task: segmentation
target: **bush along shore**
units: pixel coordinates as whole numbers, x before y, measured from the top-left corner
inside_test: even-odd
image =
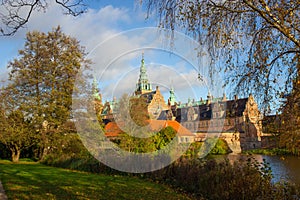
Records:
[[[170,165],[159,170],[147,173],[136,174],[120,172],[110,168],[99,162],[90,155],[88,156],[63,158],[61,159],[45,159],[44,164],[76,170],[84,171],[101,174],[108,174],[114,176],[136,177],[148,180],[148,181],[170,186],[176,190],[197,199],[265,199],[300,199],[299,187],[289,183],[272,183],[272,172],[268,164],[264,162],[260,163],[253,158],[242,159],[231,163],[227,158],[220,162],[210,158],[204,159],[191,158],[183,157]]]
[[[273,148],[269,149],[256,149],[245,151],[242,153],[247,155],[256,154],[269,155],[273,156],[277,155],[279,156],[290,155],[297,156],[294,153],[286,149],[278,148]]]

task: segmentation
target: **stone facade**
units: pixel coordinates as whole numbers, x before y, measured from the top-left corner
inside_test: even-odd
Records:
[[[158,86],[157,86],[155,91],[147,93],[142,94],[141,97],[143,97],[146,99],[148,106],[148,112],[151,119],[157,119],[162,111],[164,110],[168,110],[168,107],[164,100],[164,98],[160,91]]]
[[[196,134],[195,141],[202,141],[206,139],[207,134],[218,134],[221,138],[225,139],[234,152],[239,152],[242,150],[247,150],[261,147],[261,138],[262,132],[261,115],[252,95],[247,98],[238,99],[236,95],[234,100],[228,100],[225,98],[216,98],[214,99],[208,95],[208,99],[204,101],[202,100],[192,104],[176,105],[172,105],[170,110],[167,110],[161,113],[159,120],[167,119],[171,112],[173,117],[184,126]]]

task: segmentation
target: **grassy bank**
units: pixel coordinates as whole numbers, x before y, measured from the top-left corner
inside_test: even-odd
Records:
[[[0,160],[0,178],[9,199],[189,199],[186,195],[176,193],[173,189],[166,186],[143,180],[134,177],[112,176],[87,173],[45,166],[34,162],[21,162],[17,164],[12,163],[9,161]]]

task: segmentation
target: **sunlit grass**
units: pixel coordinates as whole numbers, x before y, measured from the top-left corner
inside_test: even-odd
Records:
[[[15,164],[8,161],[0,160],[0,178],[9,199],[190,199],[183,194],[178,194],[172,189],[166,186],[148,181],[132,177],[112,176],[86,173],[51,167],[32,162],[22,162]]]

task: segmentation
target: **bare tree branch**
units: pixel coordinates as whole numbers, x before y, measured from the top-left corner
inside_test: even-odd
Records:
[[[69,0],[64,0],[62,1],[56,0],[56,3],[60,5],[65,9],[67,10],[66,14],[69,14],[73,16],[77,16],[81,14],[85,13],[86,10],[82,9],[76,9],[79,7],[85,6],[87,5],[83,4],[83,0],[79,0],[76,2],[72,4],[68,4]]]
[[[159,26],[181,31],[183,30],[204,45],[212,59],[218,61],[218,70],[226,72],[226,84],[230,83],[241,93],[248,91],[252,93],[263,101],[270,101],[270,96],[274,97],[273,100],[277,99],[274,94],[283,92],[284,88],[291,88],[291,79],[295,78],[298,64],[297,56],[300,50],[300,4],[299,0],[252,0],[183,0],[140,0],[147,5],[148,14],[153,16],[153,12],[156,12],[159,18]],[[211,61],[210,69],[216,68],[216,64]],[[277,80],[281,81],[279,87]]]
[[[281,24],[280,20],[279,20],[270,12],[270,8],[267,6],[265,1],[264,0],[260,0],[260,1],[262,5],[265,9],[265,11],[261,10],[251,2],[246,0],[244,0],[245,3],[255,11],[260,14],[260,16],[266,20],[269,24],[271,24],[278,30],[297,45],[300,49],[300,42],[298,39],[297,40],[293,34],[291,34],[289,30]]]
[[[295,54],[300,53],[300,50],[291,50],[283,52],[278,55],[268,64],[266,65],[270,66],[274,65],[275,62],[283,56],[287,54]]]
[[[1,12],[0,13],[0,19],[2,23],[0,25],[0,36],[9,36],[13,35],[21,28],[22,28],[29,22],[30,18],[34,12],[46,11],[48,7],[48,0],[2,0],[0,7]],[[83,2],[83,0],[76,0],[72,1],[68,0],[55,0],[55,3],[61,6],[65,11],[64,13],[70,15],[75,16],[75,17],[85,12],[87,7]]]

